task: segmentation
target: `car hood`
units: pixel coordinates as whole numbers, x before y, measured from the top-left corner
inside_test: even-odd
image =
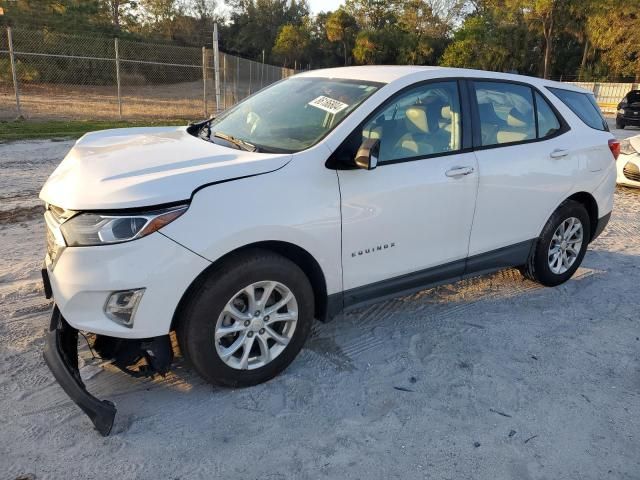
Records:
[[[285,166],[293,156],[289,154],[270,154],[249,152],[221,146],[190,135],[184,127],[151,127],[108,130],[89,133],[81,137],[46,182],[40,193],[40,198],[46,202],[70,210],[104,210],[143,207],[168,203],[189,199],[194,191],[203,185],[271,172]]]
[[[640,152],[640,135],[638,135],[629,138],[629,141],[633,147],[637,152]]]

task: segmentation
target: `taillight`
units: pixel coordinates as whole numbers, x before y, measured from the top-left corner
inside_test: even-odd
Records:
[[[609,147],[614,158],[614,162],[618,157],[620,155],[621,147],[620,141],[616,139],[609,139],[608,144]]]

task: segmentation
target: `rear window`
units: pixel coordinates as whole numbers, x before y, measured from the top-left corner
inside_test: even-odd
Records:
[[[574,113],[588,126],[597,130],[606,131],[610,130],[592,94],[584,93],[556,88],[546,87],[556,96]]]
[[[623,100],[622,103],[626,103],[630,105],[636,103],[640,103],[640,90],[635,90],[628,93]]]

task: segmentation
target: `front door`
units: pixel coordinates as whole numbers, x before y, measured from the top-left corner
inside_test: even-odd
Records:
[[[342,210],[342,246],[343,276],[346,306],[382,296],[418,288],[423,285],[461,275],[467,255],[478,182],[476,158],[472,152],[462,152],[462,128],[466,120],[462,118],[458,85],[456,80],[422,84],[399,93],[383,105],[355,134],[359,143],[366,138],[380,138],[380,148],[377,168],[373,170],[338,170]]]

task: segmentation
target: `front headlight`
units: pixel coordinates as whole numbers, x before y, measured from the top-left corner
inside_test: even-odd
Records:
[[[629,139],[625,139],[620,142],[620,152],[623,154],[627,155],[631,155],[639,152],[634,148]]]
[[[623,108],[621,108],[617,110],[617,113],[621,115],[624,115],[625,111]]]
[[[66,221],[59,226],[67,246],[87,246],[120,243],[143,237],[156,231],[173,221],[183,214],[187,210],[188,204],[145,212],[124,214],[116,213],[80,213]]]

